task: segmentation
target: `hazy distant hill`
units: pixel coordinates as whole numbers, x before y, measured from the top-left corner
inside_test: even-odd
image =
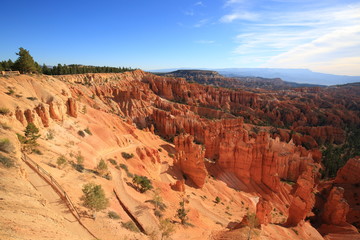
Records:
[[[239,88],[251,90],[258,89],[258,88],[272,90],[281,90],[299,87],[320,87],[324,85],[319,85],[303,83],[301,84],[293,82],[284,81],[279,78],[269,78],[246,76],[248,77],[225,77],[216,71],[204,70],[196,70],[192,69],[190,70],[179,70],[168,72],[154,73],[161,76],[178,77],[184,78],[190,82],[196,82],[202,84],[228,88]]]
[[[351,83],[356,82],[360,82],[360,76],[348,76],[328,74],[313,72],[307,69],[289,69],[267,68],[228,68],[224,69],[216,69],[219,73],[225,76],[232,77],[241,77],[248,76],[268,78],[280,78],[285,81],[301,83],[305,83],[325,85],[333,85]]]
[[[350,83],[356,82],[360,82],[360,76],[348,76],[329,74],[320,73],[311,71],[307,69],[291,69],[269,68],[234,68],[212,69],[206,69],[200,70],[211,70],[216,71],[222,75],[228,77],[251,77],[274,78],[280,78],[285,81],[290,82],[321,85],[334,85]],[[162,69],[160,70],[154,70],[150,72],[171,72],[179,69]]]

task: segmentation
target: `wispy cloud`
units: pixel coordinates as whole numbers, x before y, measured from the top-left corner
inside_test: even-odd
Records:
[[[196,6],[204,6],[204,5],[202,1],[199,1],[194,4]]]
[[[237,12],[225,15],[224,16],[220,18],[220,22],[226,23],[230,23],[234,21],[235,20],[242,20],[251,21],[255,21],[259,19],[259,15],[258,14],[244,11],[240,12]]]
[[[209,19],[205,18],[207,19],[202,19],[195,24],[194,25],[195,28],[199,28],[205,25],[209,22]]]
[[[243,0],[227,0],[224,6],[227,7],[232,5],[235,4],[243,3],[245,1]]]
[[[286,52],[271,58],[265,65],[268,67],[288,67],[292,68],[296,67],[305,68],[310,68],[317,71],[330,72],[339,74],[360,75],[360,25],[356,25],[354,26],[341,28],[319,37],[309,43],[298,46]]]
[[[224,24],[237,24],[240,33],[234,38],[234,42],[237,46],[233,49],[233,58],[235,62],[242,62],[247,56],[254,64],[262,62],[261,66],[272,67],[297,67],[308,68],[319,71],[321,70],[334,73],[351,74],[355,74],[360,75],[360,67],[354,68],[359,63],[360,53],[360,4],[339,4],[335,6],[322,6],[315,8],[299,8],[293,7],[290,9],[280,10],[275,12],[273,9],[263,8],[254,9],[245,4],[243,0],[228,0],[224,6],[228,9],[229,13],[222,16],[219,21]],[[274,1],[283,3],[285,1],[279,0],[272,0]]]
[[[213,44],[216,42],[213,40],[198,40],[196,41],[195,42],[195,43],[202,44]]]

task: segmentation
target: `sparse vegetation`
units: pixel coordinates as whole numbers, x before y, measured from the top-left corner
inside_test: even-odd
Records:
[[[140,176],[135,174],[133,177],[132,181],[135,186],[139,192],[143,193],[153,188],[151,181],[145,176]]]
[[[56,162],[59,168],[60,168],[66,164],[67,162],[67,158],[66,160],[65,156],[62,155],[57,158],[57,162]]]
[[[121,223],[122,227],[129,230],[137,233],[140,232],[140,231],[137,226],[136,226],[134,222],[130,221],[126,222],[123,222]]]
[[[215,203],[217,204],[221,202],[220,196],[219,198],[218,195],[215,199]]]
[[[77,171],[82,172],[84,171],[84,164],[83,166],[84,161],[84,157],[82,156],[80,150],[76,156],[75,155],[76,161],[75,165],[74,163],[73,166]]]
[[[131,154],[124,152],[121,153],[121,154],[123,158],[127,160],[133,158],[134,156],[135,155],[131,153]]]
[[[161,219],[160,221],[159,228],[161,232],[161,239],[164,240],[168,238],[174,233],[175,229],[174,224],[170,222],[172,221],[169,219]]]
[[[14,160],[8,157],[4,156],[0,154],[0,162],[4,167],[9,168],[14,167],[15,165]]]
[[[13,95],[15,92],[13,88],[9,87],[8,88],[8,92],[5,93],[8,95]]]
[[[345,143],[341,145],[330,144],[324,145],[325,149],[322,153],[322,162],[325,167],[323,172],[322,170],[322,178],[330,178],[335,177],[337,172],[340,168],[344,166],[349,159],[360,155],[360,128],[355,127],[347,129],[346,133],[347,137]]]
[[[9,153],[13,152],[15,148],[14,147],[10,141],[9,139],[5,138],[4,139],[0,139],[0,151],[7,153]]]
[[[283,182],[290,185],[294,185],[295,183],[296,182],[289,180],[285,179],[281,179],[280,178],[281,182]]]
[[[117,213],[113,211],[109,211],[108,213],[108,217],[112,219],[120,219],[120,217]]]
[[[85,137],[85,132],[81,130],[79,130],[78,133],[79,136],[84,137]]]
[[[11,128],[8,124],[1,122],[0,123],[0,127],[5,130],[11,130]]]
[[[37,100],[37,98],[35,97],[27,97],[27,99],[33,101]]]
[[[108,167],[104,160],[102,159],[101,159],[96,168],[96,169],[101,175],[105,174],[106,171],[107,173]]]
[[[86,207],[94,211],[99,211],[105,209],[108,205],[108,200],[105,195],[105,193],[101,186],[102,185],[97,185],[93,183],[89,183],[85,185],[84,186],[82,190],[84,195],[82,196],[83,204]]]
[[[42,135],[38,134],[39,130],[35,125],[34,123],[28,123],[28,124],[25,130],[24,129],[25,136],[18,134],[17,135],[20,142],[25,145],[25,149],[30,150],[32,153],[37,145],[38,146],[37,141],[36,143],[37,139]]]
[[[43,154],[39,149],[35,148],[32,150],[32,153],[34,153],[38,155],[43,155]]]
[[[88,135],[92,135],[92,133],[89,128],[88,126],[85,130],[84,128],[84,133],[85,131]]]
[[[163,202],[163,200],[160,194],[160,189],[158,188],[154,190],[153,198],[150,200],[145,201],[148,202],[154,205],[154,212],[155,216],[159,217],[160,219],[163,215],[163,213],[167,207]]]
[[[248,238],[246,239],[251,239],[251,235],[253,231],[253,229],[259,227],[259,223],[255,213],[252,213],[248,212],[246,216],[248,220],[248,228],[249,226]]]
[[[292,228],[291,228],[297,236],[298,235],[299,235],[298,231],[296,229]]]
[[[107,160],[113,165],[116,166],[117,164],[116,160],[110,158],[110,159]]]
[[[50,129],[50,131],[49,129],[46,135],[46,139],[48,140],[50,140],[54,139],[54,132],[55,134],[54,130]]]
[[[9,109],[4,107],[0,107],[0,114],[2,115],[6,115],[11,112],[10,111]]]
[[[124,169],[127,173],[129,171],[127,165],[121,163],[119,166],[120,166],[120,168]]]
[[[87,113],[87,108],[85,104],[82,108],[82,113],[85,114]]]
[[[187,219],[188,221],[187,213],[188,215],[189,210],[185,209],[185,199],[183,199],[179,204],[180,206],[178,210],[177,208],[177,215],[176,215],[180,220],[182,225],[188,224],[187,223]]]

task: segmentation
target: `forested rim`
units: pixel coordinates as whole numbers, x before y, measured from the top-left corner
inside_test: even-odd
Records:
[[[60,75],[73,74],[96,73],[120,73],[128,71],[133,71],[137,69],[126,67],[120,67],[98,66],[89,66],[78,64],[65,65],[59,64],[50,68],[47,64],[40,65],[36,62],[30,54],[29,51],[23,48],[19,48],[19,52],[15,54],[18,55],[18,59],[14,62],[11,60],[4,60],[0,62],[0,71],[18,71],[21,73],[42,73],[48,75]]]

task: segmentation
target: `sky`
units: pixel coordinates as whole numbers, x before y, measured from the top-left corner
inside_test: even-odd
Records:
[[[48,65],[63,64],[76,64],[141,68],[145,70],[173,68],[241,68],[258,67],[281,68],[305,68],[318,72],[345,75],[360,76],[360,0],[355,0],[193,0],[104,0],[100,1],[86,0],[59,1],[43,0],[2,0],[0,18],[3,23],[0,32],[0,60],[16,59],[19,46],[27,49],[37,62]]]

